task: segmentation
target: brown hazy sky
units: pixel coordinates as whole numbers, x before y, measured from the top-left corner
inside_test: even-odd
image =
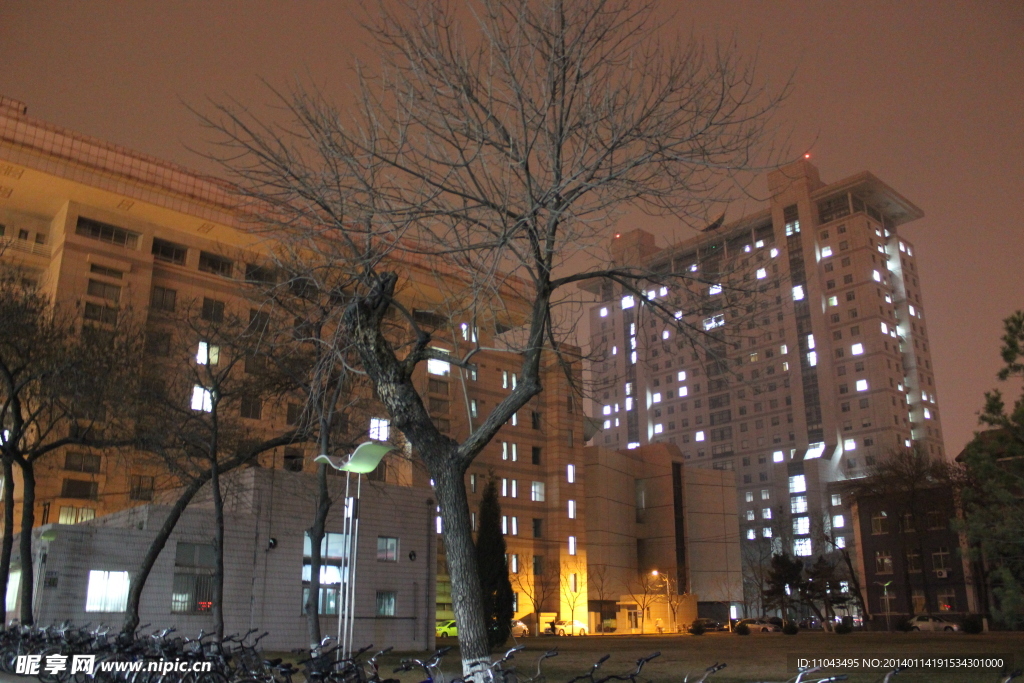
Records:
[[[947,449],[955,454],[971,436],[985,390],[996,385],[1001,319],[1024,306],[1024,4],[1019,0],[896,2],[767,2],[712,0],[673,3],[665,0],[665,10],[677,10],[672,22],[684,33],[738,40],[743,50],[758,52],[766,77],[781,82],[795,69],[795,88],[782,113],[794,131],[794,149],[809,147],[826,183],[868,169],[920,206],[927,215],[901,232],[916,245]],[[30,115],[189,166],[212,170],[185,147],[198,147],[203,133],[181,102],[201,105],[206,97],[233,97],[244,103],[267,102],[260,78],[281,86],[296,76],[315,80],[340,100],[346,97],[350,59],[364,49],[357,23],[360,2],[250,1],[17,2],[0,0],[0,94],[26,101]]]

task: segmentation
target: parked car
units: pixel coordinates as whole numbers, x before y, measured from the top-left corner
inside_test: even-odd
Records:
[[[960,628],[958,624],[944,618],[926,615],[917,615],[908,621],[909,630],[914,631],[959,631]]]
[[[781,631],[781,627],[765,619],[744,619],[737,622],[737,626],[744,624],[748,626],[751,632],[760,632],[764,633]]]
[[[511,635],[516,638],[527,636],[529,636],[529,629],[523,621],[519,620],[513,620],[511,624]]]
[[[458,629],[455,620],[448,620],[446,621],[438,622],[436,629],[436,637],[458,637]]]
[[[727,626],[724,625],[716,620],[709,618],[696,618],[692,624],[695,628],[699,623],[703,627],[705,631],[716,631],[727,630]]]
[[[552,629],[555,634],[559,636],[574,635],[584,636],[587,635],[587,625],[577,620],[568,621],[568,620],[555,621],[552,625]]]
[[[799,628],[804,629],[815,629],[819,630],[823,628],[822,622],[816,617],[809,617],[801,620],[797,624]]]

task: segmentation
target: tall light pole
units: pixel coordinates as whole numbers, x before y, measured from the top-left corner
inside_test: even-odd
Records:
[[[322,454],[313,459],[316,464],[325,464],[337,470],[346,472],[345,511],[343,522],[344,553],[345,571],[343,575],[343,583],[339,586],[338,627],[339,658],[346,657],[351,653],[354,633],[356,565],[358,554],[359,518],[359,500],[361,496],[361,484],[362,476],[375,470],[385,455],[394,449],[392,446],[371,441],[359,445],[347,458],[343,458]],[[350,478],[353,473],[357,474],[355,496],[350,498]]]
[[[664,581],[665,589],[665,593],[666,605],[669,609],[671,624],[670,622],[671,632],[675,633],[677,631],[675,623],[675,616],[671,601],[669,577],[666,575],[660,578]],[[651,575],[656,579],[660,576],[659,571],[655,569],[656,570],[652,570]]]
[[[887,631],[891,631],[890,624],[890,604],[888,600],[888,587],[894,580],[890,580],[884,583],[878,582],[873,582],[877,585],[882,587],[883,591],[885,606],[885,611]]]

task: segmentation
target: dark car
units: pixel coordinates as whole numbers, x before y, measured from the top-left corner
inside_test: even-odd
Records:
[[[694,627],[701,625],[705,631],[719,631],[728,629],[722,623],[710,618],[697,618],[692,625]]]

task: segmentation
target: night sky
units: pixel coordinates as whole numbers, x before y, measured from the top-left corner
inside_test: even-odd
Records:
[[[736,40],[744,52],[758,53],[765,77],[781,84],[795,69],[794,90],[782,111],[794,153],[808,149],[827,183],[866,169],[871,171],[924,210],[926,217],[901,230],[916,246],[947,450],[955,455],[972,435],[985,390],[995,387],[1002,319],[1024,304],[1024,2],[1013,0],[974,2],[753,2],[707,0],[683,3],[666,25],[686,35]],[[350,60],[367,52],[357,22],[360,4],[351,0],[332,2],[0,2],[0,94],[27,102],[29,115],[201,170],[215,169],[187,148],[201,148],[204,134],[183,102],[202,107],[207,97],[259,104],[269,100],[261,78],[279,87],[296,78],[312,80],[343,102],[351,81]],[[660,222],[645,226],[667,236],[672,228]],[[730,207],[730,219],[755,207]]]

